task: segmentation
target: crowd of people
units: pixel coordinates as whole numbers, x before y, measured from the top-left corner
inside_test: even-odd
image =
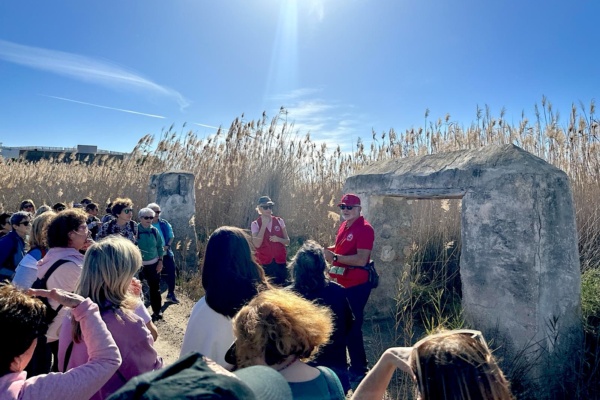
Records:
[[[171,247],[174,237],[172,226],[160,217],[161,207],[153,202],[137,212],[139,223],[134,222],[134,204],[127,198],[115,198],[107,207],[108,215],[98,218],[99,206],[87,198],[69,207],[62,203],[36,208],[32,199],[23,200],[17,212],[0,214],[0,324],[0,337],[7,350],[0,357],[0,399],[140,399],[163,398],[313,399],[382,399],[395,370],[405,372],[415,383],[415,390],[420,399],[512,399],[509,385],[480,332],[469,330],[448,331],[426,337],[410,347],[390,347],[369,370],[362,334],[364,311],[372,289],[368,270],[376,232],[362,215],[360,197],[346,193],[338,204],[342,221],[333,245],[325,247],[309,239],[288,262],[287,246],[291,243],[284,220],[273,213],[275,203],[267,196],[261,196],[257,203],[258,218],[250,225],[249,233],[237,227],[224,226],[214,231],[208,240],[200,273],[205,294],[193,307],[184,336],[178,362],[166,367],[153,346],[158,334],[155,322],[162,320],[161,275],[165,277],[168,301],[176,304],[174,254]],[[144,302],[141,282],[147,283],[151,316]]]

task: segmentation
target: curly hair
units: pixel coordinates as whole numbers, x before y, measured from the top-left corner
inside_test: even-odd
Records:
[[[236,337],[235,348],[235,355],[238,368],[254,365],[257,358],[264,358],[267,365],[273,365],[281,362],[291,355],[295,355],[303,361],[308,361],[314,356],[322,345],[327,343],[333,330],[331,310],[327,307],[317,305],[285,289],[271,289],[259,293],[248,305],[244,306],[234,318],[233,323],[234,333]]]
[[[77,230],[81,225],[86,224],[87,219],[87,215],[83,210],[77,209],[68,209],[57,214],[49,223],[47,231],[47,242],[49,248],[62,247],[69,247],[69,232]]]
[[[131,199],[127,198],[117,198],[112,202],[111,211],[112,215],[116,217],[117,216],[126,208],[130,208],[133,207],[133,203]]]
[[[27,295],[10,284],[6,283],[0,283],[0,324],[3,328],[0,331],[0,342],[3,348],[0,354],[0,377],[10,372],[10,366],[15,357],[19,356],[24,353],[32,344],[35,339],[44,335],[48,329],[48,325],[46,319],[46,307],[40,300]]]
[[[442,398],[450,400],[457,400],[467,398],[474,400],[504,400],[513,399],[508,382],[501,371],[480,332],[474,333],[457,330],[444,332],[427,337],[414,345],[413,369],[417,378],[418,388],[424,400]]]
[[[294,281],[294,290],[304,295],[316,292],[326,286],[328,279],[326,275],[326,263],[322,246],[312,240],[308,240],[302,246],[291,261],[288,267],[291,271],[291,275]]]

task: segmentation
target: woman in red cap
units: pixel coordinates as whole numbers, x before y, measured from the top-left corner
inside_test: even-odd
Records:
[[[258,262],[262,265],[266,275],[270,278],[272,283],[281,286],[285,285],[287,280],[287,270],[286,268],[287,256],[286,246],[290,245],[290,241],[283,218],[272,216],[272,210],[275,203],[267,196],[263,196],[258,199],[257,211],[260,217],[251,223],[252,241],[256,250],[255,254]]]
[[[367,270],[360,268],[366,266],[369,262],[374,240],[374,230],[367,220],[361,214],[361,202],[359,197],[354,194],[345,194],[338,205],[343,221],[337,233],[335,245],[328,247],[325,251],[326,259],[332,266],[329,272],[331,279],[346,288],[346,294],[355,319],[347,339],[347,347],[351,362],[349,373],[351,383],[360,382],[367,372],[367,360],[363,342],[362,327],[364,316],[364,309],[370,295],[371,287]]]

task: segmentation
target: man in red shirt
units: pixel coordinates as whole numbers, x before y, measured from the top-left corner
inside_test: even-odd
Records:
[[[325,251],[326,260],[333,265],[329,272],[331,279],[346,288],[346,292],[355,320],[347,340],[347,345],[351,363],[350,370],[350,380],[356,382],[362,380],[367,371],[367,360],[363,342],[362,327],[364,316],[364,309],[370,294],[371,286],[368,280],[368,273],[365,269],[357,268],[366,266],[369,262],[374,240],[374,231],[371,225],[361,215],[361,205],[360,198],[353,194],[345,194],[338,205],[344,221],[341,225],[337,233],[335,245],[328,247]]]

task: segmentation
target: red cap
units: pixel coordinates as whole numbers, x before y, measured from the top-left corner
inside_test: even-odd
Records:
[[[361,204],[360,198],[357,195],[353,194],[345,194],[338,205],[339,206],[343,204],[346,205],[355,206],[360,206]]]

